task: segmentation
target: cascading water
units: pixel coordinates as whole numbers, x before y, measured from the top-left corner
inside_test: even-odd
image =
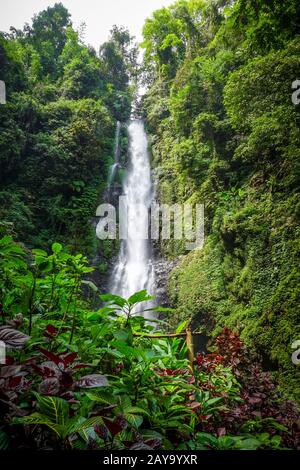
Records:
[[[107,186],[107,194],[106,198],[108,201],[111,199],[113,186],[117,172],[120,166],[120,138],[121,124],[118,120],[115,133],[114,146],[114,163],[111,165],[108,177]],[[106,220],[102,218],[98,223],[96,227],[96,233],[99,238],[101,238],[100,235],[106,225]]]
[[[117,123],[115,136],[114,153],[114,162],[110,169],[109,175],[108,178],[108,191],[110,192],[113,183],[118,169],[120,164],[119,160],[120,158],[120,138],[121,124],[118,120]]]
[[[151,246],[148,236],[148,217],[147,210],[151,205],[153,197],[153,191],[151,179],[151,172],[147,137],[142,120],[132,120],[128,126],[129,144],[129,155],[130,159],[127,171],[127,175],[123,184],[123,191],[127,208],[127,239],[122,241],[117,263],[111,275],[110,292],[120,295],[126,298],[138,291],[145,289],[152,295],[154,294],[155,285],[154,280],[154,272],[151,255]]]

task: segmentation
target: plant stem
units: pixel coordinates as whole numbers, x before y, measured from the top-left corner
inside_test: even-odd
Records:
[[[70,337],[69,344],[72,344],[74,334],[75,330],[76,314],[77,298],[79,287],[79,282],[76,284],[75,299],[73,312],[72,325],[71,333]]]
[[[34,274],[32,289],[31,287],[31,289],[28,306],[29,320],[29,335],[31,335],[32,327],[32,319],[33,313],[32,308],[33,300],[36,288],[36,278]]]

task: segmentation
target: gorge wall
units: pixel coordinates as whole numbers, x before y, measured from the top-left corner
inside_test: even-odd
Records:
[[[179,241],[162,241],[160,249],[170,260],[184,254],[182,261],[169,277],[169,294],[177,313],[172,320],[174,325],[184,318],[192,318],[193,323],[214,336],[225,326],[239,331],[244,342],[262,357],[266,368],[275,372],[283,389],[299,399],[299,370],[291,361],[292,343],[299,338],[299,227],[299,155],[300,151],[299,108],[291,101],[292,83],[300,73],[299,46],[295,17],[299,16],[299,5],[289,1],[291,9],[278,2],[255,2],[240,1],[230,6],[228,2],[218,2],[219,9],[214,10],[211,4],[201,7],[195,2],[178,3],[171,7],[154,13],[144,27],[144,48],[150,88],[143,102],[152,144],[154,167],[159,181],[158,200],[170,204],[186,202],[205,204],[205,225],[206,239],[204,249],[186,253]],[[269,24],[264,23],[264,13],[269,15]]]

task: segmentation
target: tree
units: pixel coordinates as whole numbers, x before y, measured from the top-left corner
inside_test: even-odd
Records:
[[[126,90],[125,89],[131,79],[136,80],[138,75],[138,48],[134,41],[134,37],[130,36],[129,30],[123,27],[117,27],[116,25],[112,27],[110,39],[100,47],[100,56],[103,61],[106,74],[109,79],[114,86],[120,89]]]
[[[52,7],[48,7],[47,9],[33,17],[32,26],[26,29],[25,31],[28,42],[33,45],[40,55],[44,73],[56,76],[57,72],[57,60],[62,51],[67,39],[66,31],[69,26],[71,26],[69,11],[64,7],[62,3],[57,3]]]

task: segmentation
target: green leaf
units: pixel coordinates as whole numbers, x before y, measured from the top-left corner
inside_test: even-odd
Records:
[[[161,440],[165,437],[162,434],[156,431],[148,429],[144,429],[140,431],[142,436],[146,439],[161,439]]]
[[[127,329],[118,330],[113,332],[113,336],[119,341],[126,342],[131,342],[133,337],[131,328],[127,328]]]
[[[121,359],[123,359],[125,354],[124,353],[119,351],[115,349],[107,348],[102,349],[108,353],[106,354],[108,354],[114,357]]]
[[[128,302],[131,306],[137,303],[147,301],[152,300],[155,298],[147,293],[147,290],[142,290],[134,294],[128,298]]]
[[[276,447],[279,447],[281,443],[281,436],[276,435],[272,437],[271,440],[272,445]]]
[[[93,292],[97,292],[98,291],[98,287],[91,281],[86,280],[82,280],[81,283],[88,286]]]
[[[46,251],[39,249],[33,249],[32,252],[34,255],[45,258],[48,256]]]
[[[3,431],[0,431],[0,450],[7,450],[9,447],[9,438],[7,434]]]
[[[126,413],[133,414],[143,414],[149,416],[149,413],[145,410],[139,407],[133,406],[129,406],[125,408],[122,410]]]
[[[59,436],[57,437],[63,437],[64,435],[64,427],[61,425],[52,421],[48,416],[40,413],[33,413],[33,414],[19,418],[13,418],[12,423],[15,424],[31,425],[35,424],[47,426],[49,428]]]
[[[11,242],[13,242],[13,240],[12,236],[4,236],[4,237],[0,239],[0,246],[6,245],[10,243]]]
[[[65,424],[69,417],[69,406],[68,402],[60,398],[52,396],[42,396],[35,392],[33,393],[36,397],[42,414],[45,415],[54,423],[62,425],[66,425]]]
[[[116,308],[112,307],[104,307],[100,309],[97,312],[98,315],[108,315],[114,313],[116,310]]]
[[[104,392],[99,391],[96,395],[96,393],[88,392],[85,394],[90,400],[106,404],[111,405],[117,404],[116,403],[116,401],[112,395]]]
[[[155,311],[165,313],[170,313],[175,312],[175,309],[166,307],[158,306],[155,307],[147,309],[144,310],[144,312],[150,311],[154,311],[155,313]]]
[[[127,420],[130,425],[136,428],[139,428],[141,425],[143,421],[143,418],[140,416],[134,414],[128,413],[124,413],[124,416],[126,420]]]
[[[61,252],[62,250],[62,245],[59,243],[53,243],[52,246],[52,252],[55,254],[57,254]]]
[[[185,329],[189,322],[189,320],[185,320],[181,322],[178,326],[175,331],[176,334],[179,334]]]
[[[212,398],[206,401],[205,404],[205,405],[209,405],[210,406],[218,402],[223,400],[223,397],[216,397]]]
[[[76,421],[69,423],[68,428],[68,434],[81,432],[87,429],[92,428],[97,425],[99,424],[101,425],[105,425],[103,420],[101,416],[96,416],[84,420],[80,419],[77,418],[77,421]]]
[[[124,307],[126,304],[127,303],[125,299],[117,295],[109,294],[102,294],[101,296],[100,294],[100,299],[105,302],[110,302],[117,306]]]
[[[128,358],[133,357],[139,357],[143,355],[143,351],[142,350],[138,350],[132,347],[121,341],[112,341],[110,344],[111,346],[116,348],[116,350],[120,352],[125,356]]]
[[[254,450],[258,449],[261,445],[261,442],[258,440],[254,438],[248,438],[244,439],[240,439],[242,440],[236,442],[235,444],[235,448],[237,449],[244,450]]]
[[[214,436],[208,433],[197,433],[196,436],[197,443],[202,444],[205,446],[209,445],[210,446],[213,448],[216,448],[218,444],[218,439]]]

